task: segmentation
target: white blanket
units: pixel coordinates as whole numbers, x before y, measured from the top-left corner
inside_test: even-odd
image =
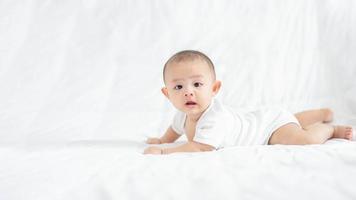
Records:
[[[354,142],[337,141],[324,145],[296,146],[259,146],[227,148],[219,151],[204,153],[182,153],[160,156],[148,155],[142,155],[141,151],[144,145],[135,141],[79,141],[64,145],[52,144],[16,148],[18,149],[1,148],[0,160],[1,164],[0,199],[61,199],[72,200],[83,199],[87,200],[120,199],[254,199],[355,199],[356,195],[355,185],[356,179],[356,146]]]
[[[195,49],[205,52],[215,63],[218,79],[222,81],[222,89],[217,98],[231,107],[253,109],[258,106],[278,106],[296,112],[309,108],[330,107],[335,111],[335,124],[348,124],[356,126],[356,4],[352,1],[286,0],[216,1],[212,0],[150,1],[143,0],[71,1],[0,1],[0,200],[77,199],[291,199],[356,199],[356,193],[356,146],[355,141],[333,141],[325,145],[303,146],[260,146],[231,148],[209,153],[191,153],[162,156],[145,156],[141,154],[146,145],[142,142],[148,137],[159,137],[171,122],[175,110],[161,93],[163,64],[173,53],[185,49]]]

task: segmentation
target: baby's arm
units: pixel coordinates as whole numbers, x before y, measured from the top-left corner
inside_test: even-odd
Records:
[[[170,148],[160,148],[155,146],[149,147],[145,149],[144,154],[168,154],[178,152],[196,152],[207,151],[211,151],[215,149],[214,147],[209,145],[191,141],[192,142],[187,142],[187,143],[176,147]]]
[[[171,148],[167,148],[163,149],[162,150],[161,154],[168,154],[178,152],[196,152],[207,151],[211,151],[215,149],[215,148],[209,145],[192,141],[190,141],[185,144],[175,147]]]
[[[171,143],[177,140],[181,135],[177,134],[171,127],[169,127],[164,135],[160,138],[148,138],[146,142],[146,143],[151,144],[158,144],[167,143]]]

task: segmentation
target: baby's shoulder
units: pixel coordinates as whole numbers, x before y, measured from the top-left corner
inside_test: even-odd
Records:
[[[219,101],[215,101],[213,105],[204,113],[202,117],[202,121],[214,121],[223,123],[229,121],[226,121],[233,118],[235,114],[232,109],[231,109],[220,102]]]
[[[178,123],[179,124],[185,120],[186,114],[180,111],[176,111],[174,115],[173,120],[174,123]]]

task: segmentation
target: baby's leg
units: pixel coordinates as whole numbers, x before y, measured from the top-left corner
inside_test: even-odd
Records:
[[[294,145],[301,144],[322,144],[327,140],[334,137],[335,138],[352,139],[352,128],[347,126],[333,126],[325,124],[320,123],[316,123],[312,125],[308,126],[303,129],[298,126],[298,125],[293,123],[289,123],[281,127],[274,132],[269,140],[269,144],[296,144]]]
[[[333,113],[330,109],[326,108],[321,109],[309,110],[301,112],[295,114],[295,116],[298,120],[302,127],[304,128],[315,123],[321,122],[321,123],[325,122],[329,122],[333,120]]]

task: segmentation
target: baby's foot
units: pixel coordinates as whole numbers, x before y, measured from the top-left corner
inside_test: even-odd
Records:
[[[333,111],[331,109],[327,108],[324,108],[320,110],[323,112],[324,118],[323,122],[326,123],[331,122],[333,119]]]
[[[353,131],[352,127],[348,126],[334,126],[334,129],[333,138],[340,138],[344,139],[351,140],[353,136]]]

